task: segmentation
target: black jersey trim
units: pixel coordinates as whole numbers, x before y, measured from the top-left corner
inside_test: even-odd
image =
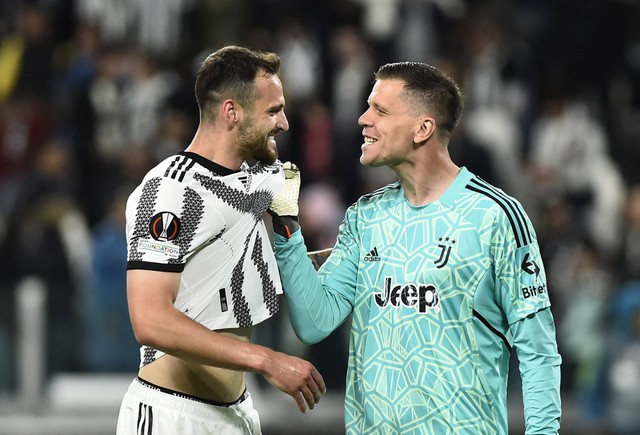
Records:
[[[134,270],[138,269],[145,270],[149,270],[165,272],[183,272],[185,265],[183,264],[169,264],[157,263],[142,261],[127,261],[127,270]]]
[[[164,174],[164,177],[176,178],[176,174],[178,169],[180,166],[187,159],[183,156],[179,156],[177,155],[173,157],[171,162],[167,167]]]
[[[185,165],[189,162],[190,163],[189,167],[193,165],[193,161],[187,157],[183,156],[176,156],[171,163],[167,168],[165,173],[165,177],[169,177],[181,181],[183,180],[186,173]]]
[[[178,397],[190,400],[197,402],[220,407],[230,407],[239,404],[248,398],[248,393],[246,389],[242,393],[239,398],[232,402],[225,402],[210,400],[193,395],[181,392],[157,385],[150,382],[137,375],[136,381],[145,387]]]
[[[494,327],[481,315],[475,310],[472,310],[474,316],[482,323],[492,332],[502,340],[509,351],[513,350],[512,349],[512,345],[509,342],[505,335],[503,334]]]
[[[178,153],[179,155],[184,156],[189,158],[218,175],[225,176],[240,172],[240,170],[233,170],[220,165],[198,154],[191,152],[187,151],[183,151]]]
[[[511,225],[516,241],[517,248],[530,244],[532,240],[523,212],[517,205],[514,200],[499,192],[485,182],[481,182],[476,179],[472,179],[465,187],[470,190],[481,194],[491,199],[503,209]]]
[[[500,198],[504,200],[515,216],[524,239],[523,244],[527,245],[533,241],[526,219],[525,213],[522,208],[517,202],[482,179],[478,178],[471,181],[483,186],[488,189]]]

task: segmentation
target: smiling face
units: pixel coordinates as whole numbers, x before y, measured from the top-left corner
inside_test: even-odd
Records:
[[[404,81],[395,79],[376,80],[368,99],[369,108],[361,115],[358,121],[363,128],[364,143],[362,144],[360,162],[366,166],[395,166],[407,160],[415,149],[415,144],[414,140],[420,124],[420,119],[411,108],[403,96],[404,88]]]
[[[285,99],[284,99],[282,83],[276,75],[257,75],[255,83],[257,97],[253,105],[245,113],[245,117],[239,125],[237,136],[240,154],[243,159],[255,159],[267,163],[272,163],[278,158],[277,145],[274,137],[277,133],[289,130],[288,121],[284,112]]]

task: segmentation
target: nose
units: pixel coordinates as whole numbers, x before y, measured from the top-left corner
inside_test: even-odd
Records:
[[[370,120],[369,122],[368,114],[370,110],[370,108],[369,107],[358,119],[358,124],[363,127],[371,125]]]
[[[284,131],[282,132],[288,131],[289,127],[288,119],[287,119],[286,115],[283,110],[278,117],[276,124],[276,127],[282,131]]]

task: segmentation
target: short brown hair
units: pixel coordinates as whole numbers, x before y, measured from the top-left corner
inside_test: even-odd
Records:
[[[243,105],[250,106],[253,102],[255,97],[254,86],[256,77],[260,74],[274,75],[279,73],[280,67],[280,57],[274,53],[255,51],[247,48],[236,46],[226,46],[209,55],[202,63],[196,75],[195,88],[195,97],[200,110],[201,120],[211,106],[218,104],[228,98],[234,99]]]
[[[375,80],[393,79],[402,80],[405,84],[404,88],[410,99],[418,105],[420,110],[431,110],[438,126],[442,132],[449,136],[456,126],[462,114],[464,103],[462,92],[453,79],[443,72],[435,67],[422,62],[399,62],[386,64],[380,67],[375,74]]]

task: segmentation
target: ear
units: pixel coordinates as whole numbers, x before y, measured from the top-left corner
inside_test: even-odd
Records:
[[[433,117],[425,116],[419,118],[418,123],[417,129],[415,135],[415,139],[416,143],[422,143],[427,141],[435,132],[437,126],[436,121]]]
[[[224,119],[229,123],[234,124],[238,122],[238,117],[239,105],[234,101],[230,99],[226,99],[222,104],[221,111]]]

